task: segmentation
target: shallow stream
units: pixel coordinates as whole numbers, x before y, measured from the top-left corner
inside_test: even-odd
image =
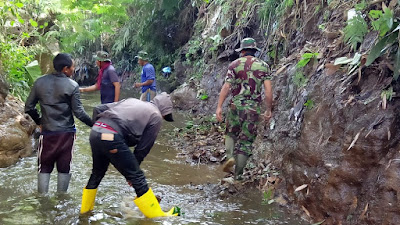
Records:
[[[165,144],[168,138],[165,134],[175,127],[184,126],[184,115],[175,115],[176,122],[170,124],[164,123],[157,142],[142,164],[148,183],[155,193],[162,198],[161,207],[166,210],[173,206],[179,206],[184,214],[179,217],[148,219],[144,218],[132,201],[135,195],[134,191],[126,182],[116,169],[110,166],[107,173],[99,187],[93,212],[89,215],[81,216],[79,214],[82,189],[86,184],[91,172],[91,153],[88,138],[90,129],[77,120],[77,137],[73,159],[72,176],[68,194],[60,195],[55,194],[56,184],[56,171],[53,171],[50,183],[50,193],[46,196],[38,196],[37,191],[37,164],[36,155],[22,159],[14,166],[0,169],[0,224],[6,225],[37,224],[120,224],[146,225],[161,224],[167,225],[188,224],[232,225],[247,224],[281,224],[300,225],[305,223],[277,206],[262,204],[264,195],[255,189],[250,189],[236,197],[221,199],[218,195],[217,186],[223,176],[218,165],[205,165],[189,164],[183,159],[177,157],[179,152]],[[93,107],[99,103],[99,93],[85,94],[81,97],[87,111],[91,113]]]

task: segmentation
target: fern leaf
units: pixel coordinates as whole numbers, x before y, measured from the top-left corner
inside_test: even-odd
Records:
[[[351,45],[354,50],[358,49],[357,48],[358,43],[362,43],[363,40],[368,31],[368,26],[362,16],[358,15],[357,15],[348,21],[346,26],[344,29],[344,39],[347,43]]]

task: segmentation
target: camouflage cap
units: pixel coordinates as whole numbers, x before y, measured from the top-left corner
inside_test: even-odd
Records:
[[[94,57],[95,60],[103,62],[104,61],[111,61],[110,57],[109,59],[109,54],[107,52],[103,51],[98,51]]]
[[[149,57],[147,52],[145,51],[139,51],[138,55],[135,56],[135,58],[138,58],[145,61],[149,61]]]
[[[239,48],[234,51],[238,52],[242,51],[244,49],[256,49],[254,50],[260,51],[260,50],[256,45],[256,41],[252,38],[244,38],[241,42],[240,48]]]

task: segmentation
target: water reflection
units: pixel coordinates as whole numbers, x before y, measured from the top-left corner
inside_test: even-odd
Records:
[[[88,141],[88,134],[90,129],[81,123],[77,121],[77,137],[75,153],[73,158],[72,177],[68,194],[59,195],[55,193],[57,176],[55,170],[51,175],[49,196],[40,196],[36,193],[37,189],[36,156],[21,159],[16,165],[6,168],[0,169],[0,224],[10,225],[31,224],[119,224],[148,225],[161,224],[165,225],[190,224],[224,225],[253,224],[306,224],[290,217],[279,208],[261,204],[262,194],[257,190],[248,190],[239,196],[226,199],[220,199],[216,190],[219,179],[223,176],[217,165],[191,165],[176,157],[177,153],[173,148],[164,145],[167,137],[162,135],[142,165],[150,186],[156,194],[162,197],[160,205],[165,210],[176,205],[182,209],[183,215],[179,217],[175,217],[151,219],[144,218],[133,203],[134,192],[121,175],[111,166],[99,187],[93,212],[80,216],[79,213],[82,189],[85,186],[91,172],[91,153]],[[93,107],[100,103],[98,93],[82,95],[86,110],[91,113]],[[162,132],[167,132],[175,126],[184,126],[183,122],[178,120],[174,125],[164,126]]]

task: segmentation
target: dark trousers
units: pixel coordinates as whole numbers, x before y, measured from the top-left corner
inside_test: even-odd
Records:
[[[43,134],[39,137],[38,154],[38,173],[51,173],[53,170],[56,163],[58,173],[69,173],[73,153],[73,149],[75,137],[75,132],[61,132],[57,133]]]
[[[143,171],[140,169],[139,164],[135,156],[126,144],[124,138],[118,134],[107,134],[108,136],[113,135],[113,140],[102,140],[102,133],[97,132],[92,130],[89,138],[92,151],[93,165],[92,173],[86,187],[88,189],[96,189],[99,185],[107,170],[110,162],[124,177],[127,181],[135,190],[137,196],[140,196],[147,192],[149,188],[145,177]]]

